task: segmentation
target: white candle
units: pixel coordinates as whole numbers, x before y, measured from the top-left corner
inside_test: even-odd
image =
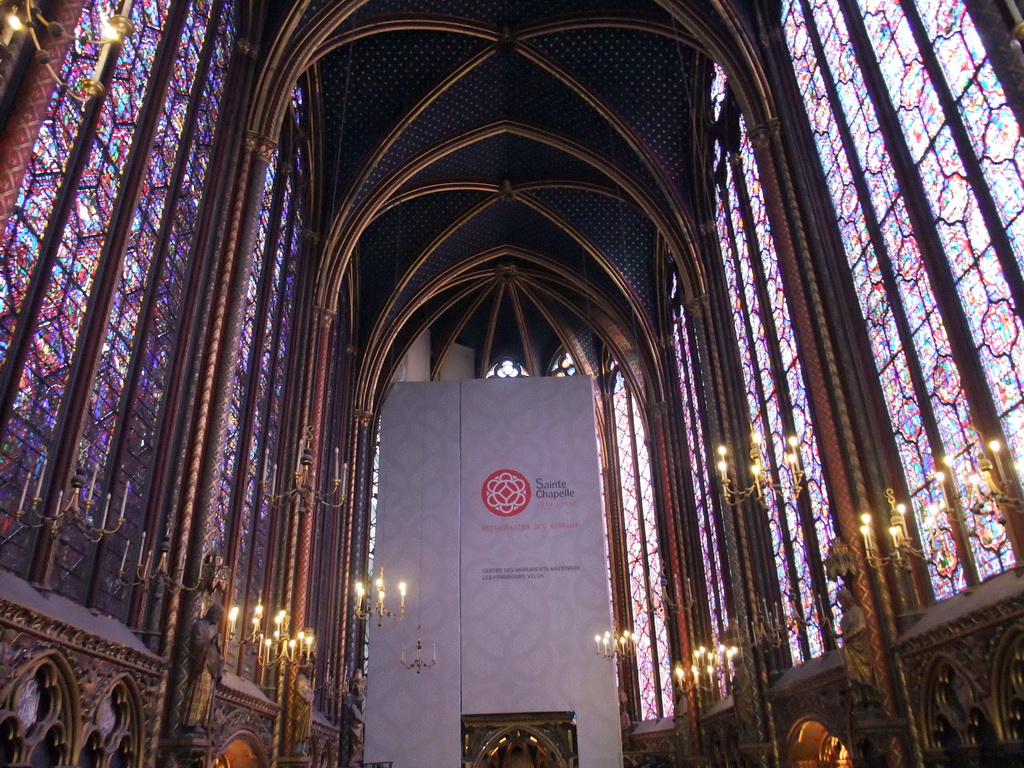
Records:
[[[26,477],[23,488],[20,500],[17,509],[20,513],[24,511],[24,503],[27,496],[30,479],[29,477]]]
[[[436,663],[436,643],[434,643],[433,646],[433,650],[432,663]]]
[[[34,496],[37,498],[41,498],[41,488],[47,465],[48,458],[44,452],[41,458],[41,465],[38,472],[38,480]]]
[[[86,499],[86,504],[91,506],[95,493],[95,489],[97,478],[99,465],[97,461],[96,463],[94,463],[92,475]]]
[[[275,487],[277,467],[276,462],[271,466],[270,492],[269,496],[273,497],[275,493],[276,488]]]
[[[119,573],[123,574],[125,571],[125,566],[128,554],[129,547],[126,545],[123,555],[121,563],[119,569]]]
[[[406,660],[406,655],[404,643],[401,647],[401,661],[403,665],[405,664]]]
[[[140,545],[137,563],[137,568],[141,567],[142,563],[146,537],[146,532],[143,530]]]
[[[108,516],[111,498],[111,495],[108,491],[106,498],[100,525],[99,530],[103,531],[106,527],[107,518]]]
[[[336,446],[334,449],[334,458],[335,480],[340,482],[341,478],[340,467],[340,463],[339,448]]]
[[[130,491],[130,483],[125,491],[123,498],[119,516],[119,520],[122,521],[125,519],[125,514],[126,506],[128,498]]]

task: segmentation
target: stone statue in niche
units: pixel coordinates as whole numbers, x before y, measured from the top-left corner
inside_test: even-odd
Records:
[[[874,707],[878,700],[874,669],[870,661],[870,648],[864,611],[856,603],[852,593],[844,587],[837,590],[837,599],[842,610],[840,629],[843,645],[844,662],[850,686],[851,704],[856,709],[869,709]]]
[[[366,682],[361,669],[357,669],[349,685],[347,712],[349,723],[350,746],[349,753],[349,765],[359,765],[363,762],[364,734],[364,722],[363,713],[365,706],[365,698]]]
[[[312,705],[314,697],[314,692],[310,680],[304,672],[299,672],[296,678],[292,701],[293,751],[295,755],[307,755],[309,751],[309,740],[311,735],[312,717]]]
[[[220,638],[220,631],[225,608],[218,602],[214,602],[207,610],[204,616],[196,620],[191,631],[188,660],[189,674],[181,711],[181,730],[188,735],[207,736],[212,714],[216,686],[220,681],[223,673],[224,661]]]

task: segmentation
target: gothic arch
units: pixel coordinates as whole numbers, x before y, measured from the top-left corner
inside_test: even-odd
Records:
[[[919,725],[923,742],[927,748],[943,750],[947,753],[954,752],[964,747],[994,740],[994,735],[990,708],[984,694],[968,672],[955,659],[940,653],[931,662],[923,677],[922,696],[919,708],[923,715]]]
[[[238,730],[227,736],[215,750],[217,757],[214,764],[220,768],[268,768],[270,762],[261,738],[250,730]]]
[[[13,763],[28,763],[37,749],[47,752],[47,759],[57,766],[76,762],[81,746],[81,702],[75,674],[65,657],[54,650],[30,660],[9,677],[10,681],[0,697],[0,754],[9,753]]]
[[[515,725],[497,731],[480,749],[472,764],[473,768],[489,768],[491,762],[485,762],[493,753],[503,750],[509,754],[518,747],[522,749],[535,749],[543,753],[546,762],[542,764],[548,768],[569,768],[570,763],[565,755],[560,754],[558,747],[539,729],[534,729],[527,725]]]
[[[804,717],[797,721],[789,731],[783,756],[786,764],[799,768],[803,766],[849,768],[852,764],[849,751],[835,731],[829,728],[820,720],[813,717]]]
[[[146,716],[137,684],[129,675],[122,675],[98,694],[96,710],[91,723],[83,725],[82,740],[82,750],[92,750],[97,757],[97,764],[110,765],[114,755],[121,754],[125,765],[142,765],[145,761],[145,728]]]
[[[1000,738],[1005,741],[1024,741],[1024,627],[1017,625],[1006,631],[999,645],[992,668],[991,681],[994,705],[994,723]]]

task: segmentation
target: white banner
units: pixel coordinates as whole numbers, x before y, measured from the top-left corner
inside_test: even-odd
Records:
[[[482,714],[575,711],[582,768],[621,766],[621,751],[613,663],[596,655],[592,637],[611,628],[592,380],[586,377],[490,379],[462,383],[462,697],[464,714]]]
[[[406,615],[401,620],[384,618],[381,628],[371,621],[365,723],[366,752],[364,762],[394,761],[395,768],[454,768],[461,763],[461,720],[459,594],[459,383],[396,384],[392,389],[382,415],[376,564],[383,565],[389,591],[387,602],[398,605],[398,582],[407,581]],[[428,662],[437,648],[437,664],[419,674],[402,667],[401,658],[403,645],[407,662],[413,659],[419,623]]]
[[[613,662],[596,656],[592,637],[611,628],[592,380],[584,376],[395,385],[385,405],[381,449],[381,491],[377,551],[391,586],[405,573],[411,587],[405,620],[372,627],[366,721],[367,761],[394,761],[395,768],[453,768],[460,763],[461,715],[574,712],[581,768],[618,768],[622,762]],[[401,645],[410,657],[420,608],[427,657],[437,648],[437,665],[419,675],[400,667]],[[422,519],[425,545],[417,544]]]

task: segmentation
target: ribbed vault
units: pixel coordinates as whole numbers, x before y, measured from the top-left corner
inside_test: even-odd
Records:
[[[425,329],[430,329],[435,374],[456,342],[474,349],[478,373],[506,355],[540,374],[560,348],[570,350],[584,371],[599,371],[602,352],[650,362],[660,337],[657,299],[668,259],[678,264],[684,293],[695,297],[706,292],[697,231],[706,210],[707,173],[698,150],[700,115],[708,111],[712,56],[734,74],[740,100],[756,99],[758,76],[744,53],[748,31],[737,8],[696,0],[685,4],[639,0],[420,0],[416,2],[311,0],[284,14],[267,71],[300,81],[311,98],[312,175],[319,207],[311,217],[322,236],[317,303],[335,308],[342,291],[351,292],[355,343],[362,360],[359,406],[373,409],[404,349]],[[634,370],[634,377],[655,396],[661,378],[651,362]],[[272,118],[284,96],[267,82],[263,118]]]

